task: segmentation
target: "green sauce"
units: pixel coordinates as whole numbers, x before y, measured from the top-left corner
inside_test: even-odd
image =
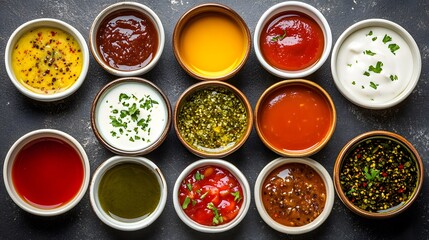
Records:
[[[105,173],[100,183],[98,193],[100,203],[103,210],[114,219],[125,222],[129,222],[138,221],[147,217],[155,210],[159,202],[161,193],[160,187],[156,175],[144,165],[135,163],[125,163],[114,166]]]

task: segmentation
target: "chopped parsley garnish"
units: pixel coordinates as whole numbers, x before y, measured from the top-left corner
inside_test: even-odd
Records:
[[[377,39],[377,37],[373,37],[372,40],[372,41],[376,41]]]
[[[377,62],[375,67],[371,65],[370,67],[369,65],[368,71],[371,71],[375,73],[380,73],[382,70],[383,63],[379,61]]]
[[[370,87],[371,87],[376,90],[379,85],[380,84],[375,84],[374,82],[370,82]]]
[[[370,76],[370,73],[366,71],[363,73],[363,75],[368,76]]]
[[[376,53],[371,51],[372,50],[365,50],[363,53],[367,55],[372,56],[376,55]]]
[[[271,41],[274,42],[283,40],[286,36],[286,29],[284,29],[284,32],[281,36],[280,34],[271,38]]]
[[[388,47],[393,54],[396,55],[396,53],[395,52],[401,48],[396,44],[389,44]]]
[[[207,204],[207,207],[208,209],[213,211],[214,216],[212,221],[213,225],[217,225],[223,222],[223,217],[219,215],[218,210],[212,202],[211,202]]]
[[[373,31],[371,31],[373,30],[369,31],[368,35],[367,33],[366,36],[372,36],[373,35]]]
[[[392,41],[392,38],[386,34],[385,33],[385,37],[384,35],[382,42],[383,40],[384,45],[385,44],[388,42]]]
[[[239,202],[242,200],[242,196],[241,198],[240,193],[239,191],[235,192],[230,194],[234,196],[234,201],[238,203]]]
[[[204,179],[204,175],[202,174],[198,171],[196,171],[195,175],[195,179],[198,181]]]
[[[390,75],[390,77],[389,77],[391,80],[392,81],[398,80],[398,76],[396,75]]]

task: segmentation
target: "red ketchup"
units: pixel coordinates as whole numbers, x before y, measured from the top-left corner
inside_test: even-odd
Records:
[[[290,71],[302,70],[315,64],[320,58],[324,49],[324,35],[319,25],[310,17],[302,13],[293,11],[287,11],[278,14],[269,20],[263,29],[260,38],[260,47],[265,60],[272,66],[278,69]]]
[[[52,138],[42,138],[29,143],[17,154],[12,169],[12,178],[14,186],[21,197],[30,204],[36,207],[46,209],[52,209],[66,204],[76,196],[82,185],[84,177],[84,167],[79,153],[72,147],[68,144],[60,140]]]
[[[239,212],[243,202],[243,191],[241,185],[237,180],[228,170],[215,166],[206,166],[195,169],[183,180],[179,189],[179,201],[185,214],[197,223],[208,226],[219,225],[227,223],[233,220]]]
[[[158,35],[154,23],[145,15],[140,12],[133,10],[129,10],[125,11],[118,11],[108,16],[101,24],[97,34],[97,43],[98,49],[105,62],[110,66],[119,70],[130,71],[142,68],[149,64],[155,56],[158,46]]]

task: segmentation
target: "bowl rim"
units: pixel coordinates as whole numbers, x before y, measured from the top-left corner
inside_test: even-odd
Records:
[[[177,101],[174,109],[173,118],[173,123],[176,135],[179,140],[185,148],[195,155],[199,157],[208,158],[221,158],[233,153],[241,147],[247,140],[252,130],[253,124],[253,112],[250,103],[245,95],[237,88],[231,84],[226,82],[218,81],[201,81],[187,88],[179,97]],[[178,127],[178,113],[181,109],[181,107],[186,100],[190,96],[197,91],[210,87],[218,87],[226,89],[232,92],[243,104],[246,110],[247,114],[247,126],[245,131],[243,135],[239,141],[232,147],[224,151],[214,152],[207,152],[194,148],[184,140],[182,136]]]
[[[378,18],[371,18],[373,19],[368,19],[357,22],[350,26],[340,35],[333,48],[331,60],[331,72],[336,86],[340,93],[347,99],[354,104],[360,107],[377,110],[390,108],[400,103],[408,97],[414,89],[418,82],[421,74],[422,63],[420,51],[417,44],[414,39],[408,31],[398,24],[389,20]],[[379,27],[389,29],[397,33],[408,45],[411,51],[411,54],[413,58],[414,66],[411,78],[410,78],[406,88],[397,96],[390,100],[380,103],[369,102],[367,100],[356,97],[349,92],[343,85],[340,78],[337,73],[337,60],[338,54],[345,40],[354,33],[360,30],[369,27]]]
[[[131,77],[145,74],[155,67],[155,66],[159,61],[163,52],[165,44],[165,33],[163,25],[160,19],[156,13],[149,7],[141,3],[135,2],[125,1],[127,2],[120,2],[114,3],[105,8],[97,15],[92,24],[90,28],[89,35],[89,41],[90,49],[95,60],[103,69],[109,73],[118,77]],[[123,10],[134,10],[139,12],[150,19],[154,26],[157,31],[158,37],[158,47],[154,57],[147,65],[141,68],[134,70],[129,71],[121,70],[114,68],[107,64],[101,56],[98,50],[97,43],[96,39],[100,25],[107,17],[116,12]]]
[[[335,105],[333,101],[328,92],[316,83],[309,80],[303,79],[289,79],[287,80],[283,80],[272,85],[265,90],[259,98],[256,104],[254,111],[254,121],[255,129],[259,137],[266,147],[278,154],[284,157],[306,157],[314,154],[321,150],[329,141],[335,132],[337,117]],[[268,96],[274,91],[280,88],[286,87],[291,85],[299,85],[303,86],[307,88],[314,89],[316,93],[320,94],[326,101],[331,111],[331,123],[327,133],[322,140],[317,144],[309,148],[300,150],[286,150],[278,149],[275,147],[265,138],[259,125],[259,117],[263,102],[264,102],[266,97]]]
[[[249,29],[246,23],[240,15],[235,11],[231,8],[225,5],[218,3],[204,3],[193,7],[187,11],[180,17],[175,26],[173,31],[172,38],[173,52],[177,61],[180,65],[189,75],[198,80],[210,80],[224,81],[229,79],[236,75],[240,71],[247,61],[249,57],[251,49],[251,34]],[[186,24],[196,16],[207,12],[215,12],[230,17],[241,29],[247,40],[246,50],[242,59],[238,65],[234,69],[228,73],[220,76],[216,76],[212,77],[204,75],[194,71],[182,60],[182,56],[179,51],[180,47],[180,38],[183,29]]]
[[[34,215],[46,217],[55,216],[62,214],[70,210],[78,204],[84,196],[89,185],[90,175],[90,165],[87,154],[81,144],[72,136],[62,131],[54,129],[37,129],[39,130],[34,130],[25,134],[15,141],[8,151],[4,161],[3,172],[3,178],[6,189],[13,202],[25,211]],[[61,140],[73,148],[79,155],[82,162],[83,174],[82,184],[79,190],[71,200],[65,204],[59,207],[51,209],[44,209],[33,206],[22,199],[16,191],[12,178],[12,167],[16,156],[25,146],[34,141],[46,137],[47,137]]]
[[[424,179],[424,166],[421,158],[417,151],[411,143],[406,139],[402,136],[396,133],[383,130],[372,130],[374,131],[365,132],[358,135],[347,142],[341,150],[338,155],[335,162],[333,173],[334,184],[336,193],[345,206],[350,210],[356,214],[363,217],[375,219],[381,219],[390,218],[398,215],[408,209],[417,198],[421,191]],[[342,165],[344,159],[352,148],[353,148],[359,143],[369,138],[376,138],[378,137],[392,139],[402,144],[406,148],[408,148],[409,152],[413,155],[417,166],[419,170],[419,174],[417,186],[414,192],[412,197],[401,207],[393,211],[386,212],[382,213],[375,213],[366,211],[356,206],[349,201],[342,190],[339,178],[340,173]]]
[[[89,67],[90,60],[89,59],[89,55],[90,55],[86,41],[79,31],[71,25],[61,20],[50,18],[38,18],[26,22],[17,27],[11,35],[5,47],[5,66],[8,77],[15,87],[25,96],[37,101],[46,102],[51,102],[61,100],[68,97],[77,91],[83,83],[86,77]],[[12,65],[12,53],[14,46],[17,42],[27,31],[41,27],[50,27],[59,29],[71,35],[78,43],[81,49],[83,59],[81,72],[77,80],[68,88],[63,91],[52,94],[42,94],[34,92],[22,85],[16,78]]]
[[[259,214],[266,224],[277,231],[288,234],[301,234],[309,232],[319,227],[327,219],[331,212],[333,207],[335,198],[334,187],[331,177],[325,168],[318,162],[310,158],[297,158],[279,157],[270,162],[262,169],[257,178],[255,183],[254,192],[255,203]],[[326,190],[326,200],[324,209],[317,218],[308,224],[296,227],[285,226],[277,222],[268,215],[262,202],[261,196],[263,185],[263,183],[268,175],[274,170],[279,167],[291,163],[298,163],[307,165],[317,172],[324,182]]]
[[[312,74],[320,68],[326,61],[330,54],[332,46],[332,34],[329,23],[321,12],[311,5],[303,2],[293,1],[284,1],[276,4],[267,9],[259,19],[255,28],[253,42],[254,50],[258,60],[262,67],[275,76],[282,78],[300,78],[308,76]],[[261,31],[270,19],[277,14],[286,11],[297,11],[306,14],[318,24],[324,35],[324,50],[319,60],[312,65],[304,69],[294,71],[280,70],[270,65],[265,59],[260,48],[260,39]]]
[[[115,229],[125,231],[135,231],[150,226],[161,214],[165,207],[168,193],[167,190],[167,184],[164,176],[158,166],[150,160],[144,157],[121,156],[113,156],[103,162],[96,170],[93,175],[90,186],[90,203],[94,212],[101,221],[107,225]],[[157,177],[158,182],[160,186],[160,198],[156,209],[145,218],[135,222],[122,222],[114,219],[109,216],[101,208],[98,197],[98,190],[99,184],[105,173],[112,168],[118,165],[124,164],[125,163],[136,163],[144,166],[151,170]]]
[[[146,79],[138,77],[122,77],[114,80],[102,87],[96,95],[91,105],[90,120],[91,118],[91,127],[96,137],[101,144],[105,147],[112,152],[116,154],[128,156],[135,156],[148,154],[156,149],[163,143],[167,136],[171,126],[172,116],[171,110],[171,106],[170,102],[164,92],[156,85],[150,81]],[[121,149],[114,146],[104,139],[97,126],[97,116],[96,112],[99,105],[99,101],[101,101],[106,93],[117,86],[128,83],[133,82],[141,84],[147,85],[159,94],[163,100],[165,104],[167,115],[166,124],[164,129],[159,138],[154,141],[149,145],[147,147],[136,150],[129,151]]]
[[[174,208],[179,218],[189,227],[197,231],[207,233],[219,233],[227,231],[235,227],[243,220],[247,213],[249,209],[251,202],[251,191],[249,183],[244,175],[236,166],[229,162],[225,160],[219,159],[209,158],[207,159],[201,159],[194,162],[187,166],[180,174],[176,180],[173,191],[173,202]],[[207,226],[197,223],[188,217],[183,211],[179,202],[178,198],[179,188],[182,181],[190,172],[197,168],[208,165],[221,167],[227,170],[232,174],[233,174],[242,187],[243,191],[243,203],[238,214],[231,222],[224,224],[216,226]]]

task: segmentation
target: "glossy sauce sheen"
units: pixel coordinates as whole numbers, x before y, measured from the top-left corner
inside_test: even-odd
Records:
[[[100,182],[98,193],[99,199],[103,210],[114,219],[126,222],[137,221],[145,218],[155,211],[160,199],[161,192],[158,180],[155,174],[148,168],[142,164],[132,163],[125,163],[114,166],[105,173]]]
[[[198,223],[208,226],[225,224],[233,220],[238,214],[243,202],[243,191],[241,185],[231,173],[225,169],[213,166],[206,166],[194,170],[183,180],[179,190],[179,203],[182,204],[182,208],[187,216]],[[216,217],[214,207],[218,213],[218,217]],[[211,209],[208,208],[209,204],[213,204]],[[189,200],[188,204],[184,203]]]
[[[222,76],[229,73],[237,67],[243,60],[248,45],[244,31],[240,27],[231,17],[221,13],[209,12],[193,18],[185,26],[180,36],[180,43],[179,48],[185,64],[195,73],[209,77],[215,77]]]
[[[125,11],[118,11],[106,18],[106,19],[100,26],[97,36],[97,45],[102,56],[107,64],[116,69],[128,71],[139,69],[149,64],[156,54],[158,46],[158,35],[154,23],[150,20],[151,19],[138,11],[130,10]]]
[[[326,189],[323,181],[319,174],[310,167],[304,164],[298,163],[289,163],[279,167],[270,173],[264,182],[263,187],[262,200],[265,208],[270,217],[279,223],[288,226],[302,226],[311,222],[320,215],[324,208],[326,199]]]
[[[29,143],[17,154],[12,169],[12,177],[14,186],[21,197],[30,204],[36,207],[46,209],[51,209],[62,206],[74,198],[82,186],[84,175],[84,170],[82,161],[77,151],[72,147],[66,143],[60,140],[52,138],[44,138]]]
[[[269,94],[261,104],[261,117],[259,123],[261,131],[265,139],[277,149],[290,150],[304,150],[312,147],[321,142],[327,133],[332,122],[331,115],[331,110],[327,101],[322,95],[311,88],[297,84],[285,87],[281,87]]]
[[[320,58],[324,49],[324,36],[322,31],[318,24],[310,17],[302,13],[292,11],[288,12],[283,12],[270,19],[261,32],[260,41],[260,45],[263,56],[268,63],[276,68],[283,70],[295,71],[304,69],[316,63]]]

